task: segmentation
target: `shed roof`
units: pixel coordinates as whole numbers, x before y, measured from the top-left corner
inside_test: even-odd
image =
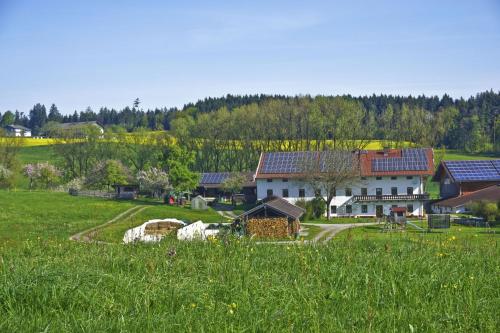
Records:
[[[490,201],[495,202],[500,201],[500,183],[489,187],[460,196],[446,199],[436,202],[432,205],[436,205],[446,207],[457,207],[465,205],[474,201]]]
[[[271,200],[263,203],[245,212],[237,217],[239,218],[253,215],[263,209],[267,209],[268,208],[282,214],[286,216],[294,219],[298,219],[305,213],[304,209],[293,204],[284,199],[280,198],[275,198]]]
[[[221,187],[222,183],[227,179],[234,175],[241,175],[245,176],[246,180],[243,186],[246,187],[254,187],[256,186],[253,175],[253,172],[207,172],[201,174],[199,185],[200,187],[211,188],[217,188]]]

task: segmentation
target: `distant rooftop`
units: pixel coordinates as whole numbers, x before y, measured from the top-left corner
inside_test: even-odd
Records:
[[[84,122],[77,122],[61,123],[57,124],[62,128],[66,128],[66,129],[70,128],[86,126],[96,126],[103,127],[100,125],[95,121],[86,121]]]
[[[17,129],[25,131],[30,131],[32,130],[28,128],[20,125],[8,125],[4,127],[7,127],[5,128]]]
[[[493,181],[500,181],[500,158],[495,160],[472,160],[450,161],[443,161],[440,165],[435,178],[438,181],[443,171],[446,171],[455,182]]]

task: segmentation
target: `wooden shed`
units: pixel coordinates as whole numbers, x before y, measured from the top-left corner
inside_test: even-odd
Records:
[[[139,192],[139,185],[135,184],[115,184],[111,186],[115,189],[115,194],[117,199],[136,199]]]
[[[237,217],[232,225],[236,228],[242,230],[245,234],[261,238],[284,238],[297,236],[300,230],[300,225],[299,218],[305,213],[304,209],[288,202],[284,199],[280,198],[274,198],[257,206]]]
[[[191,199],[191,209],[196,210],[207,210],[208,208],[208,202],[201,196],[199,195]]]

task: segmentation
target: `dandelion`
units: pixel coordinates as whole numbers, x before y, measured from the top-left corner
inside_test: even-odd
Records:
[[[453,236],[452,235],[451,240],[455,241],[453,240],[456,240],[456,238],[457,237]]]
[[[191,303],[190,305],[192,309],[195,309],[197,306],[197,304],[195,303]]]
[[[232,316],[234,313],[235,312],[231,309],[230,308],[229,312]]]
[[[469,278],[470,280],[474,280],[474,276],[471,275]]]

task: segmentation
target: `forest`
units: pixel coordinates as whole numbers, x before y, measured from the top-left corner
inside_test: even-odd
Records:
[[[36,104],[29,112],[11,111],[7,110],[0,114],[0,128],[13,123],[31,128],[34,135],[47,135],[46,130],[53,123],[85,121],[96,121],[112,132],[162,131],[167,129],[184,147],[196,152],[196,170],[238,170],[247,169],[254,165],[261,151],[279,150],[323,149],[349,143],[354,148],[362,148],[368,140],[383,140],[386,146],[400,146],[407,141],[416,146],[442,147],[471,153],[500,152],[499,134],[500,92],[485,91],[467,99],[454,99],[445,94],[441,97],[377,95],[357,97],[348,95],[338,96],[309,96],[253,95],[237,96],[229,95],[219,98],[207,98],[194,103],[187,104],[182,108],[161,108],[143,110],[139,99],[135,99],[130,105],[120,110],[103,107],[97,111],[88,108],[84,111],[69,113],[60,111],[54,103],[48,109],[42,104]]]

